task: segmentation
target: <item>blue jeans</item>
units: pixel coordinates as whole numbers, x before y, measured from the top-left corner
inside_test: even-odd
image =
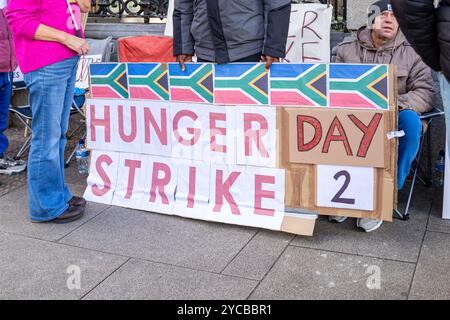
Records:
[[[66,136],[74,90],[77,67],[79,57],[76,56],[25,74],[24,78],[29,91],[29,100],[32,112],[32,137],[28,163],[29,216],[34,221],[49,221],[61,215],[68,207],[68,201],[73,197],[64,180],[64,152],[66,144]]]
[[[442,96],[445,113],[445,120],[446,124],[447,132],[446,140],[448,145],[448,149],[450,152],[450,83],[442,73],[438,73],[440,74],[438,76],[440,81],[441,95]]]
[[[405,135],[399,139],[398,171],[398,189],[400,190],[403,188],[405,181],[409,174],[412,163],[418,152],[420,145],[420,140],[423,130],[422,123],[417,113],[412,110],[404,110],[399,112],[399,121],[398,125],[399,129],[404,131]]]
[[[8,72],[0,72],[0,159],[8,147],[8,140],[4,133],[7,128],[7,122],[10,103],[12,87],[12,73]]]

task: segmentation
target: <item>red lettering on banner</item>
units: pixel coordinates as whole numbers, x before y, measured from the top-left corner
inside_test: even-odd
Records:
[[[353,154],[345,131],[342,125],[337,116],[335,116],[331,124],[325,139],[324,145],[322,151],[323,153],[327,153],[329,152],[329,148],[332,141],[341,141],[344,145],[346,152],[348,156],[352,156]],[[337,129],[339,133],[338,135],[334,135],[335,129]]]
[[[303,53],[305,53],[305,45],[316,44],[320,44],[320,42],[303,42],[302,45],[302,62],[305,63],[307,59],[315,61],[319,61],[321,60],[320,58],[307,56]]]
[[[193,120],[194,121],[196,121],[198,117],[195,113],[189,110],[181,110],[174,116],[173,121],[173,131],[176,138],[179,143],[185,146],[192,146],[199,140],[200,136],[200,130],[196,128],[187,128],[188,133],[192,135],[191,139],[186,139],[180,135],[180,134],[178,130],[179,126],[179,122],[183,117],[187,117]]]
[[[130,199],[132,196],[134,185],[135,177],[136,173],[136,169],[141,168],[141,161],[139,160],[132,160],[126,159],[125,162],[125,166],[129,168],[128,182],[127,187],[127,192],[125,196],[125,199]]]
[[[161,197],[163,204],[169,204],[169,201],[164,189],[169,183],[171,178],[171,170],[169,166],[163,163],[155,162],[153,164],[152,177],[152,181],[150,193],[150,202],[155,202],[156,198],[156,189]],[[164,174],[163,178],[159,178],[159,172],[163,172]]]
[[[268,130],[268,124],[266,118],[260,114],[250,113],[244,113],[244,125],[245,147],[245,156],[252,156],[252,145],[251,140],[256,144],[256,146],[262,157],[269,158],[269,155],[262,141],[262,137],[267,134]],[[260,129],[256,130],[252,129],[252,123],[259,123]]]
[[[322,40],[322,38],[314,29],[310,27],[317,19],[319,15],[318,14],[317,12],[313,11],[306,11],[304,15],[303,20],[301,31],[301,36],[303,39],[304,35],[304,30],[307,29],[314,33],[318,38]],[[311,21],[306,24],[305,25],[306,19],[306,17],[309,15],[307,14],[312,14],[314,17]]]
[[[107,155],[102,155],[97,158],[95,166],[99,176],[102,179],[104,187],[103,188],[99,188],[97,184],[93,184],[91,189],[93,194],[100,197],[103,196],[109,192],[111,188],[111,181],[106,173],[103,169],[102,164],[104,163],[110,166],[113,162],[111,158]]]
[[[126,135],[124,131],[124,109],[123,105],[119,105],[118,107],[119,125],[119,135],[121,139],[125,142],[130,143],[134,141],[137,135],[137,124],[136,107],[131,105],[130,109],[131,127],[131,131],[129,135]]]
[[[193,208],[194,206],[195,201],[196,183],[196,167],[189,167],[189,191],[187,199],[187,207],[189,208]]]
[[[162,108],[160,111],[161,122],[159,126],[154,117],[150,108],[144,108],[144,121],[145,139],[145,143],[150,144],[151,142],[150,127],[150,123],[153,128],[159,140],[162,145],[167,145],[168,142],[167,137],[167,110]]]
[[[223,205],[223,198],[225,198],[229,204],[231,208],[232,213],[236,215],[240,215],[239,209],[234,199],[229,190],[238,177],[240,176],[241,172],[232,172],[228,178],[224,183],[223,180],[223,170],[216,170],[215,193],[215,205],[213,211],[220,212]]]
[[[265,183],[268,184],[275,184],[275,176],[259,175],[255,175],[255,189],[254,214],[259,215],[270,216],[274,216],[274,209],[270,209],[262,208],[262,198],[275,199],[275,192],[271,191],[263,190],[261,185]]]
[[[105,142],[109,143],[110,141],[111,143],[110,124],[110,106],[106,105],[104,107],[104,119],[97,119],[95,115],[95,105],[91,103],[90,110],[90,123],[91,141],[96,141],[96,126],[100,126],[104,127],[105,132],[104,137],[105,135]]]
[[[320,121],[314,117],[302,115],[298,115],[297,118],[298,142],[298,152],[304,152],[309,151],[314,148],[318,145],[322,138],[322,127]],[[314,135],[312,139],[307,143],[303,140],[305,139],[304,134],[304,123],[310,124],[314,129]]]
[[[365,158],[372,142],[374,136],[378,128],[383,115],[377,112],[372,118],[368,126],[364,125],[356,116],[352,114],[348,116],[353,123],[363,132],[363,137],[361,141],[360,145],[358,149],[357,156],[360,157]]]
[[[210,147],[211,151],[226,153],[227,151],[227,146],[225,145],[218,145],[216,142],[216,136],[219,135],[226,136],[227,131],[226,128],[216,126],[216,121],[226,121],[226,114],[224,113],[217,113],[211,112],[210,115],[210,129],[211,133],[210,142]]]

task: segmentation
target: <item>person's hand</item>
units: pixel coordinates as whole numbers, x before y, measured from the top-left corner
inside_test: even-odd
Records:
[[[63,43],[65,46],[74,51],[79,55],[84,55],[88,53],[89,49],[89,48],[88,44],[86,40],[72,35],[67,35]]]
[[[187,54],[181,54],[176,56],[176,60],[180,65],[180,67],[182,71],[185,71],[185,63],[188,62],[192,62],[192,59],[193,55]]]
[[[266,63],[266,65],[265,69],[268,71],[270,68],[272,64],[272,63],[276,62],[280,62],[280,59],[278,57],[274,57],[266,55],[262,55],[261,58],[262,61]]]

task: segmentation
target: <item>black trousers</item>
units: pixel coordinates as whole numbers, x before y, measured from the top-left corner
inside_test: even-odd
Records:
[[[260,53],[250,56],[234,61],[232,62],[260,62],[262,53]],[[209,62],[213,62],[215,61],[210,61],[202,59],[198,57],[197,58],[197,62],[205,63]]]

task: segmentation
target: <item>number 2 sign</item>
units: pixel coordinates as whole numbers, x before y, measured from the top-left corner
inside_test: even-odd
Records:
[[[348,209],[374,211],[374,200],[375,172],[375,168],[343,166],[317,165],[317,207],[324,207],[339,208]]]

